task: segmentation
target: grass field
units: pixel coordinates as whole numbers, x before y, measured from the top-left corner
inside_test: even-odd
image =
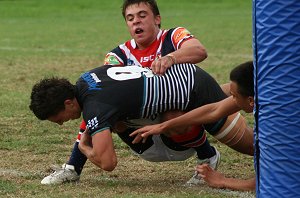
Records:
[[[150,163],[137,158],[131,154],[127,147],[117,138],[115,139],[119,162],[116,170],[110,173],[99,170],[89,161],[86,165],[79,183],[72,183],[59,186],[44,186],[40,185],[41,178],[50,173],[50,164],[61,164],[66,162],[75,141],[80,120],[69,122],[62,126],[55,125],[49,122],[42,122],[36,119],[28,108],[31,86],[42,77],[55,75],[67,77],[74,83],[82,72],[102,64],[103,58],[106,53],[130,37],[121,14],[121,1],[115,0],[106,1],[88,0],[0,0],[0,127],[0,197],[181,197],[250,197],[255,195],[248,193],[239,193],[226,190],[214,190],[205,185],[193,188],[188,188],[181,186],[192,175],[195,164],[193,159],[182,162],[158,163]],[[251,1],[239,0],[158,0],[162,19],[162,26],[167,29],[176,26],[183,26],[192,32],[206,47],[209,55],[208,59],[198,65],[203,68],[216,78],[219,83],[227,82],[230,70],[236,65],[252,58]],[[222,152],[222,162],[219,169],[227,175],[242,178],[248,178],[254,175],[252,158],[238,153],[221,144],[209,136],[212,143]],[[247,116],[249,123],[253,123],[251,116]]]

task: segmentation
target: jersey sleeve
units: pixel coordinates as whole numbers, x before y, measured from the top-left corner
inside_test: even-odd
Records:
[[[118,110],[110,105],[102,103],[96,102],[89,102],[85,104],[83,114],[84,121],[86,122],[86,125],[89,130],[89,134],[92,136],[96,134],[97,133],[101,132],[106,129],[112,129],[114,125],[119,118],[118,114]]]
[[[104,65],[123,66],[126,65],[127,59],[126,61],[126,57],[122,51],[119,47],[117,47],[111,51],[110,52],[106,54],[104,61]]]
[[[194,35],[193,35],[186,29],[182,27],[178,27],[174,29],[172,33],[171,38],[173,45],[175,49],[175,50],[179,49],[182,44],[186,41],[192,38],[194,38]]]

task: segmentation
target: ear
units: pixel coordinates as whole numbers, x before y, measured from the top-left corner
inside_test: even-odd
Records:
[[[156,16],[155,17],[155,24],[157,25],[161,24],[161,17],[162,16],[158,15]]]
[[[249,96],[248,98],[249,104],[251,107],[254,107],[254,97],[253,96]]]
[[[69,106],[70,107],[74,106],[74,104],[73,100],[69,99],[68,99],[64,101],[65,108]]]

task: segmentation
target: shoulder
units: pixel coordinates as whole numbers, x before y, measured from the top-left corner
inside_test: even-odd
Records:
[[[188,38],[186,37],[190,37],[194,36],[190,33],[190,31],[183,27],[177,27],[169,30],[173,31],[172,32],[172,37],[173,41],[177,43],[178,42],[183,39]]]
[[[126,52],[131,50],[135,48],[135,46],[134,48],[135,43],[133,39],[131,39],[119,45],[106,54],[104,61],[104,64],[107,65],[122,66],[127,64]]]
[[[165,35],[165,40],[169,40],[171,42],[175,49],[179,49],[182,43],[194,37],[186,28],[182,27],[176,27],[169,29]]]

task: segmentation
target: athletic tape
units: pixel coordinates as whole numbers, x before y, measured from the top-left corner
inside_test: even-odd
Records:
[[[214,137],[219,140],[220,139],[224,137],[230,132],[237,122],[241,114],[239,112],[229,126],[225,129],[219,134],[215,136]]]

